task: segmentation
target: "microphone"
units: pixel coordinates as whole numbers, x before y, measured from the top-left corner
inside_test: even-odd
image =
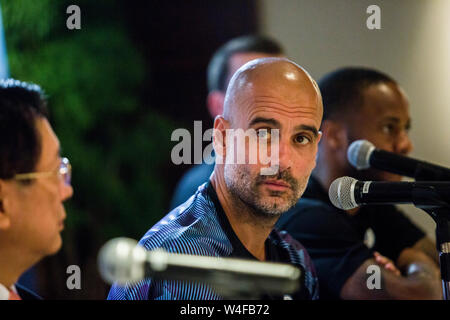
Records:
[[[364,204],[378,205],[385,204],[402,204],[411,203],[420,208],[439,207],[449,207],[448,199],[450,199],[450,182],[387,182],[359,181],[353,178],[345,176],[334,180],[329,189],[329,196],[330,200],[334,206],[340,209],[347,210],[352,209]]]
[[[111,284],[116,282],[120,285],[130,282],[136,282],[148,278],[167,280],[190,281],[204,283],[214,288],[216,292],[224,297],[233,298],[258,298],[264,294],[282,295],[292,293],[298,290],[300,286],[301,278],[305,274],[298,268],[288,264],[268,262],[261,262],[241,259],[201,256],[184,254],[168,253],[162,249],[157,249],[150,251],[139,245],[135,240],[128,238],[115,238],[110,240],[100,249],[98,257],[98,265],[100,274],[105,281]]]
[[[359,170],[366,169],[371,167],[397,174],[414,178],[417,180],[438,181],[450,181],[450,169],[437,165],[407,157],[390,152],[378,149],[370,142],[366,140],[357,140],[350,145],[347,151],[347,157],[350,164]]]

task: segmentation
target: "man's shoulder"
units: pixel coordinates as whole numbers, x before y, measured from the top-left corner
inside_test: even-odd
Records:
[[[161,248],[171,253],[188,254],[206,256],[229,256],[232,251],[232,246],[218,222],[216,210],[213,203],[209,197],[205,183],[198,190],[189,200],[174,209],[150,229],[139,242],[145,249],[150,250]],[[192,284],[176,281],[146,279],[136,283],[129,283],[123,286],[116,284],[111,288],[108,299],[113,300],[129,299],[133,300],[160,299],[164,300],[179,299],[187,300],[198,299],[217,299],[216,295],[202,284]]]
[[[170,212],[150,229],[143,237],[139,243],[148,250],[159,248],[163,248],[169,252],[189,254],[217,256],[227,255],[231,253],[231,245],[218,220],[216,210],[213,203],[207,194],[206,183],[198,188],[200,189],[193,196],[184,203],[174,209]]]

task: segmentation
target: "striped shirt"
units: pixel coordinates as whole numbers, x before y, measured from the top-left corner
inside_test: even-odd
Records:
[[[207,256],[256,259],[242,244],[233,230],[221,206],[216,193],[209,181],[199,187],[196,193],[187,201],[173,210],[149,230],[140,241],[139,244],[148,250],[163,248],[168,252]],[[205,284],[193,283],[178,281],[145,279],[138,282],[121,286],[114,284],[111,289],[108,296],[108,300],[218,300],[223,299],[214,290]],[[274,229],[265,242],[267,261],[286,263],[291,263],[303,270],[302,282],[300,286],[301,290],[292,296],[295,299],[318,299],[318,282],[312,262],[304,247],[285,232],[280,232]],[[266,296],[265,298],[283,298]]]

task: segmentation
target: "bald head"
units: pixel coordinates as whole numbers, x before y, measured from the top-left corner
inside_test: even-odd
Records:
[[[319,130],[323,112],[321,96],[317,85],[307,72],[293,62],[283,58],[264,58],[251,61],[244,65],[233,75],[226,93],[223,115],[215,118],[214,127],[216,132],[215,145],[216,154],[225,159],[225,163],[217,161],[213,177],[223,177],[226,187],[235,206],[244,205],[260,216],[271,219],[286,211],[296,203],[306,187],[310,175],[315,165],[318,143],[321,136]],[[235,161],[235,154],[244,155],[245,163]],[[244,132],[249,138],[240,139],[233,133]],[[270,164],[265,161],[261,151],[270,154]],[[249,160],[258,152],[258,158],[253,164]]]
[[[317,113],[320,117],[319,122],[321,121],[323,111],[322,102],[319,89],[316,83],[305,70],[295,63],[285,58],[261,58],[247,63],[237,70],[230,81],[225,98],[223,115],[225,119],[231,123],[235,123],[235,120],[246,114],[251,113],[252,105],[254,105],[255,99],[259,100],[271,97],[282,100],[282,107],[286,107],[286,111],[295,111],[295,107],[300,107],[315,108]]]

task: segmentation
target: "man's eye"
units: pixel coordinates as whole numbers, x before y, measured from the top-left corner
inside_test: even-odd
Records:
[[[310,139],[307,137],[303,135],[299,135],[295,137],[295,140],[296,142],[301,144],[304,145],[310,142]]]
[[[258,131],[257,129],[257,134],[258,138],[266,139],[270,138],[270,131],[267,129],[259,129]]]
[[[395,126],[391,124],[387,124],[383,126],[382,129],[384,133],[389,134],[393,133],[395,130]]]

